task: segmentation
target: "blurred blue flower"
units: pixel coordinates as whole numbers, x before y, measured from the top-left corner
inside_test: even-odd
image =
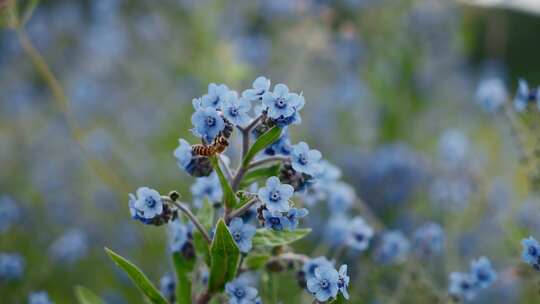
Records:
[[[222,111],[225,118],[233,124],[241,126],[245,126],[250,120],[248,113],[251,107],[251,104],[249,100],[243,97],[238,98],[237,93],[231,90],[225,97],[224,101],[222,105]]]
[[[321,169],[321,167],[319,163],[322,156],[320,152],[314,149],[310,150],[308,145],[304,142],[300,142],[292,147],[291,158],[292,166],[295,171],[309,175],[313,176],[319,173]]]
[[[358,216],[351,220],[348,226],[350,230],[349,235],[347,240],[347,244],[352,248],[356,250],[362,251],[366,249],[369,245],[369,243],[374,234],[374,229],[366,223],[362,217]]]
[[[281,135],[278,140],[274,142],[263,151],[267,155],[290,155],[292,147],[289,138],[287,128],[284,128]]]
[[[513,101],[515,110],[518,112],[521,112],[525,110],[529,102],[530,93],[528,83],[524,79],[520,79],[518,83],[518,88],[515,96]]]
[[[230,282],[225,285],[225,291],[229,299],[229,304],[254,304],[256,300],[258,293],[256,289],[248,285],[248,281],[241,278],[239,278]]]
[[[500,78],[488,78],[482,80],[479,85],[476,92],[476,100],[480,106],[489,112],[494,112],[501,108],[502,105],[507,101],[508,97],[508,93],[505,86],[503,82]]]
[[[61,236],[52,243],[49,249],[51,256],[57,261],[72,263],[77,261],[82,258],[86,256],[88,249],[88,242],[86,234],[82,231],[78,229],[73,229],[68,231]]]
[[[450,274],[450,283],[448,291],[450,295],[459,299],[470,300],[474,299],[478,290],[475,286],[475,280],[473,276],[468,273],[464,273],[454,272]]]
[[[20,215],[20,209],[13,199],[10,197],[5,195],[0,198],[0,233],[4,233],[19,219]]]
[[[347,269],[348,265],[344,264],[342,265],[341,265],[338,272],[339,276],[338,281],[338,286],[339,290],[348,301],[349,297],[348,288],[350,279],[348,275],[347,274]]]
[[[130,211],[132,218],[139,220],[145,223],[149,223],[150,220],[162,214],[163,210],[163,205],[160,194],[155,190],[151,189],[147,187],[139,187],[136,192],[136,196],[130,193],[129,196],[129,205]]]
[[[540,272],[540,245],[531,235],[529,238],[525,239],[522,240],[521,243],[523,247],[522,258],[524,262],[530,265],[535,269]]]
[[[328,267],[323,266],[315,268],[314,276],[307,280],[307,288],[314,296],[318,301],[326,301],[331,298],[335,298],[339,289],[338,285],[339,273],[332,267]]]
[[[206,177],[201,177],[196,179],[195,183],[190,188],[195,206],[200,207],[205,198],[209,200],[209,201],[213,203],[221,201],[223,194],[219,180],[215,172],[210,175]]]
[[[175,299],[175,291],[176,285],[175,278],[172,274],[168,273],[167,272],[160,280],[160,290],[164,297],[170,301],[172,304],[174,297]]]
[[[242,94],[242,96],[247,98],[247,99],[251,101],[262,100],[264,94],[269,91],[271,82],[270,81],[270,80],[262,76],[257,77],[251,86],[254,88],[245,90]]]
[[[271,212],[265,209],[262,211],[264,222],[264,227],[268,228],[273,230],[280,231],[286,230],[290,228],[290,224],[288,219],[281,214],[281,212],[277,211]]]
[[[290,229],[292,230],[297,228],[299,223],[299,219],[304,217],[308,215],[309,214],[308,210],[304,208],[298,209],[294,207],[289,209],[286,215],[286,216],[290,223]]]
[[[179,145],[174,151],[174,155],[177,160],[177,162],[178,166],[182,169],[187,170],[187,169],[192,161],[193,156],[192,152],[192,148],[190,144],[185,140],[181,138],[179,140]]]
[[[169,243],[169,247],[172,252],[180,252],[188,240],[190,231],[189,227],[181,222],[178,218],[175,220],[170,222],[168,226]]]
[[[409,252],[410,246],[409,242],[402,232],[398,231],[390,231],[383,234],[382,238],[381,243],[375,252],[375,258],[379,261],[385,263],[399,263],[405,261]]]
[[[265,92],[262,96],[262,100],[263,104],[267,107],[268,111],[268,116],[273,119],[278,119],[281,117],[289,117],[293,115],[296,111],[296,107],[300,105],[299,95],[289,92],[289,88],[283,84],[277,84],[274,88],[274,92]]]
[[[225,123],[223,119],[219,114],[216,109],[210,107],[206,108],[202,108],[198,110],[192,115],[191,120],[194,127],[192,131],[195,136],[202,138],[205,142],[209,143],[213,141],[216,136],[224,129]]]
[[[459,130],[455,129],[447,129],[442,135],[439,140],[438,146],[440,155],[445,164],[449,164],[452,166],[454,166],[465,160],[468,152],[469,147],[469,143],[467,138],[465,134]]]
[[[345,212],[349,210],[353,205],[356,199],[356,195],[354,189],[349,185],[343,182],[336,182],[329,186],[328,193],[328,202],[331,212]]]
[[[19,279],[22,277],[24,271],[25,265],[24,260],[22,256],[16,253],[12,253],[0,252],[0,280],[7,280],[7,281]]]
[[[475,282],[475,285],[481,288],[486,288],[493,284],[497,278],[497,275],[490,262],[486,257],[480,257],[480,258],[471,262],[471,274],[474,278]]]
[[[52,299],[51,301],[47,293],[43,291],[39,291],[37,292],[32,292],[28,297],[28,304],[53,304]]]
[[[208,93],[201,97],[201,105],[206,108],[209,107],[215,109],[221,109],[224,101],[228,92],[229,92],[229,88],[224,84],[217,84],[211,83],[208,87]]]
[[[287,212],[289,209],[289,200],[292,196],[294,192],[294,188],[290,185],[286,184],[281,184],[279,178],[273,176],[268,178],[266,182],[266,187],[263,187],[258,190],[258,197],[261,202],[265,204],[267,209],[272,212],[275,211]]]
[[[320,267],[328,267],[332,268],[334,267],[333,263],[329,261],[326,257],[322,256],[319,257],[310,259],[304,263],[302,270],[304,273],[306,280],[308,280],[315,277],[315,270]]]
[[[244,224],[242,218],[233,218],[229,224],[229,230],[240,250],[242,252],[246,253],[250,251],[252,247],[252,239],[256,231],[255,225],[248,224]]]
[[[417,229],[414,233],[413,238],[414,250],[421,255],[425,256],[435,254],[441,252],[444,246],[445,238],[444,233],[440,225],[432,222],[424,224]]]

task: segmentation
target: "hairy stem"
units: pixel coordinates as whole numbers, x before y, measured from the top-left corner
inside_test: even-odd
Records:
[[[186,215],[189,219],[199,231],[203,237],[209,244],[211,243],[211,239],[208,234],[206,230],[196,217],[189,209],[188,207],[183,204],[185,203],[181,203],[177,201],[173,200],[166,196],[162,196],[162,199],[166,201],[170,202]]]
[[[242,135],[242,156],[239,167],[236,171],[236,173],[232,180],[232,186],[233,191],[237,191],[240,183],[242,179],[248,168],[243,165],[243,160],[247,154],[249,150],[250,140],[249,136],[251,131],[257,124],[261,120],[262,114],[252,121],[249,125],[244,128],[238,127],[241,131]]]
[[[255,161],[251,162],[248,168],[250,169],[256,167],[261,166],[265,164],[278,161],[282,162],[290,160],[290,158],[289,157],[281,156],[273,156],[265,158]]]
[[[237,217],[241,216],[247,211],[255,204],[259,201],[257,197],[255,197],[250,200],[242,206],[229,214],[226,220],[229,220],[235,217]]]
[[[223,171],[228,181],[231,182],[233,177],[229,166],[228,166],[224,160],[222,155],[219,155],[218,158],[219,163],[223,169]]]

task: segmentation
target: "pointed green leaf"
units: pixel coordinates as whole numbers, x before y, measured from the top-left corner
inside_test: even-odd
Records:
[[[277,140],[281,135],[281,128],[275,126],[260,136],[251,147],[245,157],[244,157],[242,165],[247,168],[250,162],[255,156],[259,152]]]
[[[223,290],[225,283],[231,280],[235,277],[240,259],[240,251],[222,218],[220,219],[216,227],[216,231],[210,248],[211,256],[211,264],[209,282],[209,292],[218,292]]]
[[[332,304],[343,304],[347,303],[347,301],[341,293],[339,293],[337,297],[337,298],[330,302]]]
[[[210,157],[214,168],[219,178],[220,183],[224,194],[224,205],[231,209],[235,207],[237,203],[237,199],[232,189],[230,184],[220,168],[217,158],[214,156]]]
[[[126,272],[133,282],[146,297],[154,304],[168,304],[167,300],[164,298],[158,290],[140,269],[132,263],[126,259],[107,248],[105,250],[112,260],[122,269]]]
[[[252,240],[254,246],[261,246],[272,247],[286,245],[299,240],[312,231],[308,228],[302,229],[298,229],[290,231],[278,231],[262,228],[257,230]]]
[[[174,252],[172,256],[176,275],[177,279],[176,290],[176,298],[178,303],[192,303],[191,297],[192,291],[191,292],[192,282],[192,274],[196,261],[195,256],[191,257],[186,257],[180,252]]]
[[[262,268],[270,258],[270,255],[266,254],[250,254],[245,258],[244,263],[248,268],[252,270],[256,270]]]
[[[201,208],[198,209],[197,214],[197,219],[198,217],[200,223],[208,230],[209,230],[213,227],[214,215],[214,208],[212,204],[207,200],[209,199],[205,199],[202,204]]]
[[[250,185],[255,182],[264,181],[268,178],[272,176],[278,176],[281,165],[277,164],[269,167],[260,168],[249,171],[244,177],[242,181],[241,187],[246,187]]]
[[[205,263],[209,268],[211,264],[210,247],[208,243],[197,229],[193,233],[193,243],[198,256],[202,256],[203,259]]]
[[[102,299],[89,289],[82,286],[76,286],[75,289],[75,294],[79,304],[105,304],[105,303]]]

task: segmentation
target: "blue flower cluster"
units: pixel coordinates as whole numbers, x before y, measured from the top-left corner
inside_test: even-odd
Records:
[[[383,263],[400,263],[405,261],[409,253],[410,249],[410,244],[408,240],[401,231],[394,230],[387,232],[382,235],[381,242],[375,251],[375,259]]]
[[[339,292],[347,299],[349,299],[348,288],[350,279],[347,273],[347,265],[341,265],[338,271],[335,269],[333,263],[329,261],[324,257],[319,257],[307,261],[303,266],[303,271],[306,281],[308,291],[313,294],[317,301],[322,301],[322,302],[337,298],[338,292]]]
[[[428,256],[439,253],[443,250],[445,241],[445,237],[444,232],[441,226],[437,224],[432,222],[428,222],[416,229],[413,236],[413,242],[414,250],[418,255],[423,256]]]
[[[19,219],[20,215],[20,209],[12,198],[8,196],[2,196],[0,199],[0,233],[4,233]]]
[[[230,282],[225,285],[225,291],[229,299],[228,303],[233,304],[263,304],[259,296],[258,298],[258,291],[254,288],[249,285],[249,281],[242,277]]]
[[[47,293],[43,291],[39,291],[37,292],[33,292],[29,295],[28,300],[28,304],[52,304],[54,303],[49,297]]]
[[[522,258],[524,262],[532,266],[535,270],[540,271],[540,245],[536,239],[531,236],[530,237],[521,241],[523,247]]]
[[[476,93],[476,101],[482,108],[491,113],[495,112],[501,108],[503,104],[507,102],[508,98],[508,93],[505,86],[503,82],[500,78],[493,77],[484,79],[479,83]]]
[[[83,231],[76,229],[72,229],[65,233],[52,243],[49,249],[51,255],[56,261],[60,261],[68,263],[73,263],[86,256],[88,249],[88,244],[87,235]]]
[[[517,112],[522,112],[526,109],[528,105],[532,103],[536,103],[538,108],[540,108],[540,88],[534,89],[529,88],[528,82],[523,79],[520,79],[518,85],[517,91],[513,101],[514,107]]]
[[[0,253],[0,280],[10,281],[15,280],[22,278],[25,266],[25,263],[23,257],[16,253],[7,253],[3,252],[5,253]]]
[[[454,298],[460,300],[471,300],[475,298],[479,290],[487,288],[493,284],[497,280],[497,275],[490,262],[486,257],[482,257],[471,262],[470,271],[467,273],[454,272],[450,274],[449,294]]]

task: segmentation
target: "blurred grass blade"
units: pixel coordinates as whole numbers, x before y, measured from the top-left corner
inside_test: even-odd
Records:
[[[105,303],[102,299],[89,289],[82,286],[76,286],[75,289],[75,294],[79,304],[105,304]]]
[[[191,297],[192,291],[192,274],[196,260],[194,255],[192,258],[187,258],[180,252],[176,252],[172,255],[177,279],[176,290],[176,303],[192,303]]]
[[[236,195],[234,193],[229,182],[223,173],[219,165],[217,158],[214,156],[210,157],[214,168],[219,178],[220,183],[224,194],[224,205],[231,209],[235,208],[237,201]]]
[[[235,277],[240,259],[240,251],[222,218],[220,219],[216,227],[215,235],[210,248],[211,258],[211,264],[209,282],[209,286],[208,288],[211,293],[223,291],[225,283],[231,280]]]
[[[105,250],[112,260],[121,268],[126,272],[133,282],[146,297],[154,304],[168,304],[167,300],[163,297],[159,291],[139,268],[129,261],[111,250],[105,247]]]
[[[35,9],[39,3],[39,0],[30,0],[29,2],[24,9],[24,12],[21,19],[22,21],[22,25],[26,24],[30,19],[32,16]]]
[[[259,228],[261,229],[257,229],[256,233],[253,238],[253,246],[259,246],[272,247],[286,245],[299,240],[304,237],[312,231],[308,228],[298,229],[290,231],[277,231],[264,228]]]
[[[244,159],[242,165],[247,168],[250,162],[255,156],[259,152],[277,140],[281,135],[281,128],[275,126],[260,136],[255,142],[249,150]]]

